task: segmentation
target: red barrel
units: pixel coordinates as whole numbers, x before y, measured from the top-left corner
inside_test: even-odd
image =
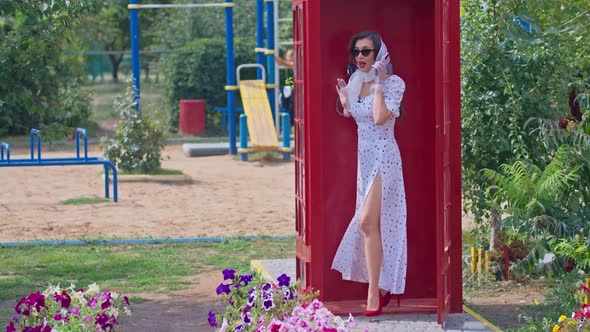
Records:
[[[197,135],[205,132],[206,128],[206,105],[205,100],[180,100],[180,104],[179,121],[179,133],[184,134]]]

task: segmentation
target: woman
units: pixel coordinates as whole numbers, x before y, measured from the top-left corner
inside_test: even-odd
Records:
[[[361,282],[369,284],[365,316],[375,316],[381,314],[383,306],[387,305],[392,294],[402,294],[405,288],[407,259],[406,212],[405,195],[400,154],[394,135],[395,120],[400,114],[400,105],[406,85],[401,78],[387,73],[389,58],[386,47],[378,33],[370,31],[360,33],[352,37],[349,48],[356,70],[351,76],[347,85],[339,78],[336,88],[345,111],[344,115],[352,115],[358,126],[358,159],[356,207],[355,212],[334,258],[332,268],[341,272],[343,279]]]

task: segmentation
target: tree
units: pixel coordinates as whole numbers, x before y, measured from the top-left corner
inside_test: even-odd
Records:
[[[588,1],[571,1],[572,6],[564,6],[562,1],[488,0],[463,1],[466,12],[462,22],[462,128],[463,142],[462,146],[463,162],[465,208],[474,213],[477,222],[491,219],[491,231],[490,247],[497,248],[499,244],[501,220],[498,211],[489,205],[489,199],[484,190],[489,184],[480,171],[485,168],[497,170],[501,164],[512,164],[518,159],[524,159],[542,167],[549,162],[547,154],[536,135],[529,135],[524,127],[525,122],[532,117],[555,119],[567,109],[567,96],[572,86],[583,86],[587,83],[589,63],[588,55],[573,47],[579,40],[588,40]]]
[[[0,76],[0,135],[21,133],[31,128],[57,123],[67,126],[75,126],[84,121],[90,114],[90,101],[88,93],[79,87],[79,82],[82,76],[82,58],[70,55],[66,51],[76,47],[72,42],[74,37],[73,28],[79,23],[81,18],[94,13],[99,1],[72,0],[34,1],[19,1],[3,2],[0,11]]]

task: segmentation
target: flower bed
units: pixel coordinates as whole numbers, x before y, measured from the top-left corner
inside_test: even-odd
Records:
[[[16,314],[12,321],[6,326],[6,332],[40,332],[73,331],[115,331],[119,323],[118,319],[121,314],[131,314],[127,306],[130,305],[128,297],[114,292],[102,292],[95,283],[88,286],[87,290],[81,289],[75,291],[75,284],[63,289],[58,286],[50,286],[42,292],[38,291],[20,299],[14,309]]]
[[[238,275],[234,270],[226,269],[223,273],[223,282],[217,287],[216,292],[228,306],[224,314],[216,314],[210,310],[208,319],[210,326],[218,328],[219,332],[234,331],[275,332],[290,331],[307,331],[340,332],[349,331],[356,326],[352,314],[346,319],[334,315],[317,299],[318,293],[307,289],[301,289],[299,280],[291,284],[290,277],[284,274],[278,277],[276,282],[268,282],[260,276],[250,274]]]

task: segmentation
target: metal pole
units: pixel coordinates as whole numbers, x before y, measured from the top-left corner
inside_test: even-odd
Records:
[[[265,57],[264,56],[264,0],[256,0],[256,60],[258,64],[264,66]],[[262,77],[262,73],[260,69],[257,69],[257,78],[260,80]]]
[[[226,42],[226,75],[227,85],[233,88],[236,84],[235,72],[234,47],[233,15],[233,0],[225,0],[226,3],[231,3],[232,5],[225,7]],[[227,89],[227,100],[229,143],[229,147],[230,153],[234,155],[237,154],[236,139],[235,98],[235,90]]]
[[[130,22],[131,44],[131,50],[133,83],[133,100],[136,104],[135,105],[136,110],[140,113],[140,68],[139,45],[139,25],[138,10],[134,5],[138,5],[138,0],[130,0],[129,4],[130,12]]]
[[[267,24],[267,84],[272,87],[268,89],[268,96],[271,109],[272,117],[274,121],[277,134],[279,131],[279,124],[278,113],[275,109],[275,88],[271,86],[276,84],[275,75],[275,61],[274,57],[276,52],[275,47],[275,42],[274,37],[275,33],[274,18],[274,0],[265,0],[266,4]]]
[[[279,129],[281,128],[280,121],[280,110],[279,106],[280,98],[279,90],[281,86],[279,71],[279,67],[275,62],[274,68],[275,82],[278,82],[277,87],[274,91],[275,99],[275,120],[277,137],[279,137]],[[279,21],[278,23],[279,15],[279,4],[278,0],[274,0],[274,43],[276,50],[276,56],[280,55],[279,34]]]

